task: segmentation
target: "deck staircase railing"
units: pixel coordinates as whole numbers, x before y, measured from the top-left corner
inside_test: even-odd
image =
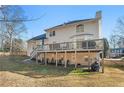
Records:
[[[30,59],[33,59],[36,55],[37,54],[37,50],[41,49],[41,46],[37,46],[30,54]]]

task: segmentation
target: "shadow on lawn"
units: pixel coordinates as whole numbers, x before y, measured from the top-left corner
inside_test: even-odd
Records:
[[[111,62],[105,62],[105,66],[115,68],[119,69],[123,71],[124,71],[124,61],[118,61],[120,62],[116,61],[118,62],[114,61],[109,61]]]
[[[64,76],[68,74],[73,70],[74,70],[74,67],[71,66],[67,68],[62,67],[64,66],[60,66],[56,67],[55,65],[46,65],[48,66],[36,64],[36,62],[34,61],[29,62],[31,63],[26,63],[22,62],[23,60],[27,58],[28,57],[14,56],[9,56],[7,57],[0,57],[0,71],[9,71],[13,73],[20,74],[26,76],[32,77],[34,78],[38,78],[53,77]]]
[[[19,74],[26,76],[28,76],[34,78],[39,78],[54,77],[65,76],[69,74],[73,69],[74,71],[74,69],[70,67],[68,69],[61,67],[63,66],[56,67],[52,65],[48,65],[46,66],[42,65],[38,66],[38,68],[34,63],[34,67],[35,65],[36,67],[35,67],[30,70],[15,71],[11,71],[11,72]]]
[[[107,67],[117,68],[123,71],[124,71],[124,65],[110,65]]]
[[[38,78],[53,77],[65,76],[71,73],[71,74],[86,75],[88,74],[89,70],[84,70],[86,69],[79,68],[75,70],[74,65],[69,66],[66,68],[65,69],[63,65],[58,65],[60,66],[56,67],[55,64],[50,64],[46,65],[40,64],[36,64],[36,62],[34,61],[24,62],[23,60],[27,59],[29,57],[15,56],[10,56],[8,57],[0,57],[0,71],[10,71],[10,72],[22,75],[27,76],[34,78]]]

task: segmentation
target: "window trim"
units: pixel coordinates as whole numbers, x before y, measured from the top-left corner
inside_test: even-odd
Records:
[[[56,35],[55,30],[54,31],[50,31],[49,36],[52,37]]]
[[[53,32],[53,36],[55,36],[55,31],[51,31]]]
[[[76,27],[76,32],[84,32],[84,24],[78,24]],[[83,29],[82,30],[82,28],[83,28]]]

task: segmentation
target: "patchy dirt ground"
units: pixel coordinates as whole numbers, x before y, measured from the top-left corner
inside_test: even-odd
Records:
[[[92,73],[92,72],[81,74],[76,74],[72,73],[73,71],[73,69],[71,68],[65,69],[62,67],[48,66],[46,68],[42,65],[25,63],[20,62],[25,58],[23,57],[11,57],[13,58],[9,57],[4,58],[0,58],[0,86],[2,87],[4,86],[9,87],[7,86],[14,87],[35,87],[46,86],[55,87],[53,86],[62,87],[83,87],[81,86],[88,87],[95,87],[95,86],[99,87],[103,86],[107,87],[116,86],[123,86],[124,88],[124,67],[123,63],[116,64],[112,62],[108,62],[108,60],[105,67],[105,72],[104,74],[100,73]]]

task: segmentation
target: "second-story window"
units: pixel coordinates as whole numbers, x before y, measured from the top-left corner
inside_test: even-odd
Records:
[[[55,31],[51,31],[49,35],[50,37],[55,36]]]
[[[55,31],[53,31],[53,36],[55,36]]]
[[[82,24],[80,24],[76,26],[76,32],[84,32],[84,25]]]
[[[50,38],[52,36],[52,32],[50,32],[49,34]]]

